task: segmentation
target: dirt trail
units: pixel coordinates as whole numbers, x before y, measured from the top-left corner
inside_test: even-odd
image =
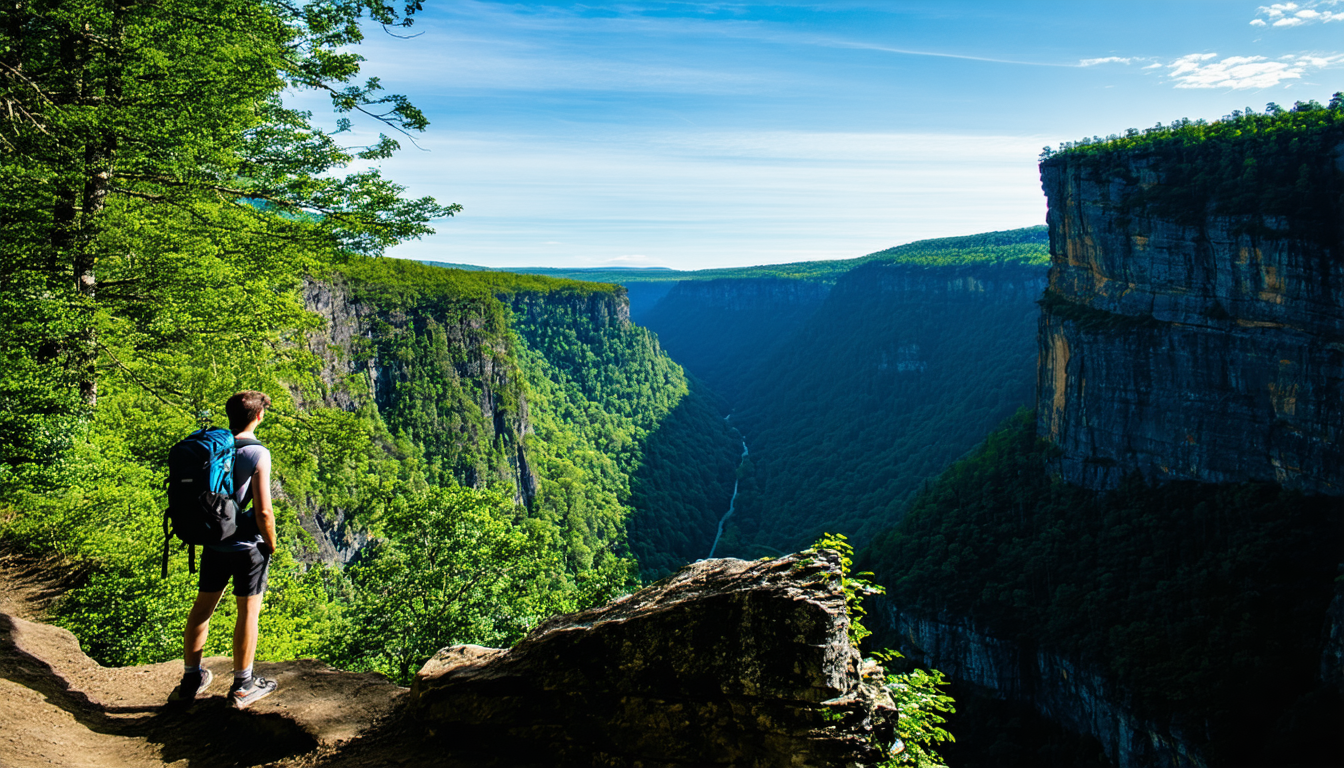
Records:
[[[136,768],[167,765],[197,768],[244,765],[305,766],[446,765],[442,754],[423,748],[395,719],[407,692],[378,675],[342,672],[313,659],[256,666],[259,673],[279,680],[278,692],[243,712],[228,708],[224,699],[232,667],[230,659],[217,657],[204,661],[216,678],[201,700],[188,707],[166,701],[181,676],[181,661],[125,668],[104,668],[83,654],[74,636],[64,629],[39,623],[51,602],[63,589],[56,564],[0,554],[0,767]]]

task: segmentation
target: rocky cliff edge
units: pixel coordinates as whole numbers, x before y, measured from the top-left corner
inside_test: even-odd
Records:
[[[6,723],[0,734],[0,765],[15,768],[33,766],[264,765],[356,768],[404,764],[459,767],[569,765],[638,766],[867,766],[881,762],[894,738],[895,710],[879,683],[882,669],[862,662],[849,643],[839,564],[834,552],[824,551],[761,562],[704,560],[649,588],[594,610],[549,619],[511,650],[458,646],[442,650],[418,675],[410,695],[378,675],[341,672],[312,659],[258,666],[259,673],[279,680],[278,692],[242,712],[229,709],[223,699],[231,663],[226,657],[205,660],[217,678],[203,698],[188,706],[165,702],[181,673],[178,662],[105,669],[87,657],[67,631],[17,617],[13,600],[0,601],[0,707]]]

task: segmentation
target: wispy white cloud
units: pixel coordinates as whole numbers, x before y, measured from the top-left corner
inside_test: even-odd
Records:
[[[868,50],[910,56],[953,59],[1025,66],[1052,67],[1062,67],[1075,66],[1067,64],[989,57],[970,54],[901,48],[858,41],[806,36],[794,37],[795,42],[829,47]]]
[[[1140,62],[1153,62],[1142,67],[1142,71],[1163,70],[1177,89],[1213,89],[1217,88],[1238,90],[1267,88],[1299,80],[1313,72],[1344,65],[1344,53],[1283,55],[1273,59],[1263,56],[1233,56],[1221,58],[1216,53],[1206,52],[1186,55],[1172,61],[1155,61],[1151,58],[1114,56],[1079,60],[1078,67],[1089,67],[1106,64],[1128,64]],[[1272,7],[1277,12],[1283,14],[1301,11],[1294,3],[1287,3]]]
[[[1300,4],[1295,2],[1277,3],[1266,6],[1262,6],[1257,9],[1257,16],[1249,23],[1254,26],[1295,27],[1315,23],[1325,23],[1344,20],[1344,10],[1328,10],[1343,5],[1344,0],[1313,0]]]
[[[1128,64],[1141,60],[1133,57],[1123,57],[1112,56],[1108,57],[1084,59],[1079,61],[1079,67],[1088,67],[1111,63]]]
[[[1219,59],[1215,53],[1188,54],[1165,66],[1177,89],[1199,89],[1220,88],[1237,90],[1267,88],[1300,79],[1312,70],[1323,69],[1344,63],[1344,54],[1286,56],[1272,60],[1262,56],[1235,56]]]

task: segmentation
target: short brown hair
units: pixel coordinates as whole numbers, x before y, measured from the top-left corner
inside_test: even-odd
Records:
[[[237,433],[242,431],[267,408],[271,406],[271,397],[259,391],[244,390],[230,397],[225,406],[225,410],[228,416],[231,432]]]

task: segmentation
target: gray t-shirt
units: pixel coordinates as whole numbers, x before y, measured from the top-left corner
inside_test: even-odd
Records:
[[[238,507],[238,532],[228,540],[216,545],[204,545],[219,551],[240,551],[255,547],[263,541],[255,517],[255,513],[250,503],[253,497],[252,490],[252,482],[259,467],[264,467],[269,471],[271,459],[269,450],[261,445],[247,445],[237,449],[235,453],[233,477],[234,483],[234,500]]]

